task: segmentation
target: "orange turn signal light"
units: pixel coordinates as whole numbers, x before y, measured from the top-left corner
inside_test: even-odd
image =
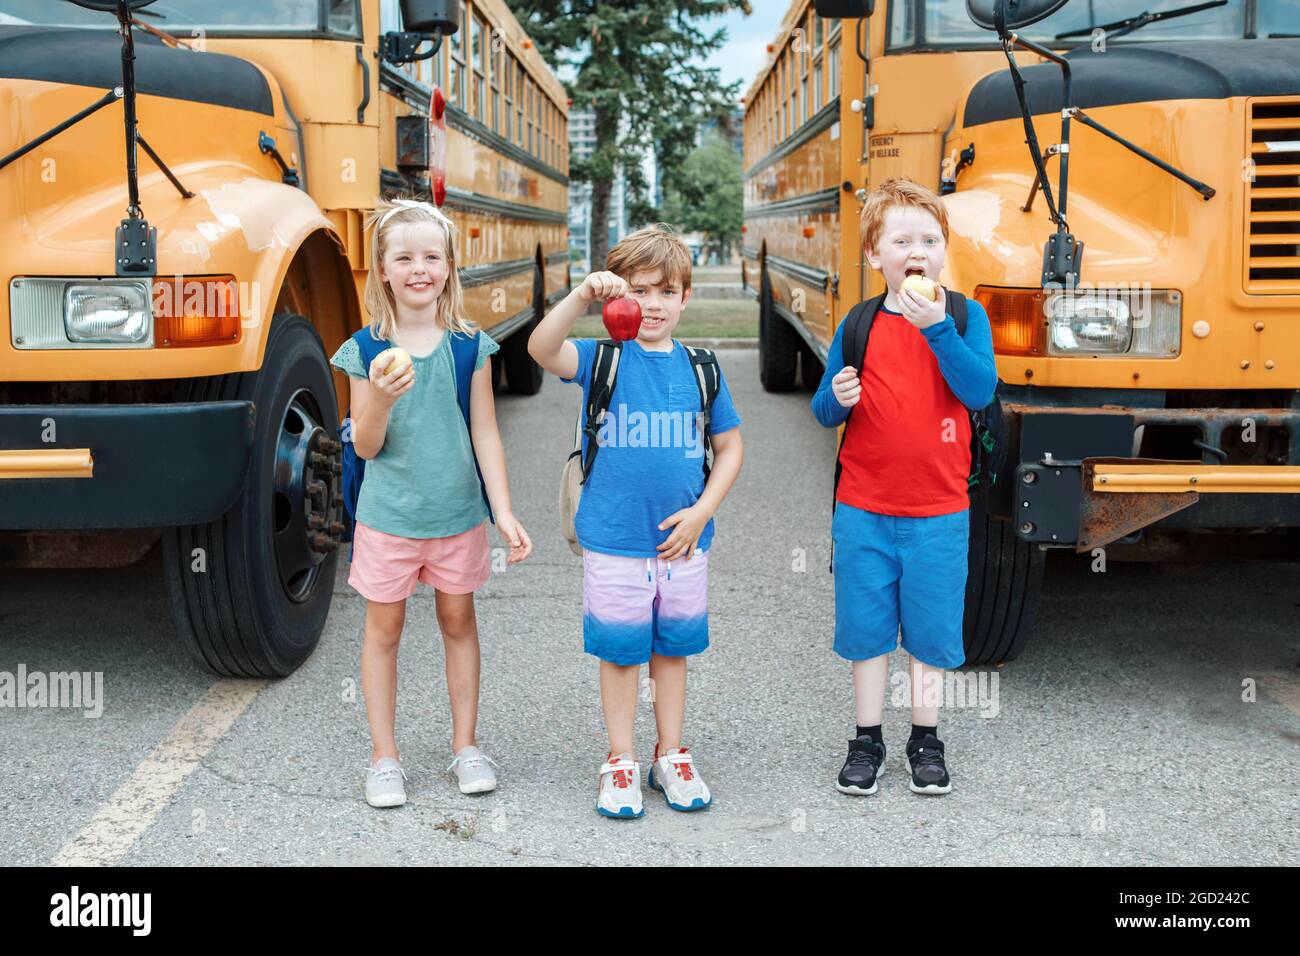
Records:
[[[1040,289],[1023,289],[976,286],[975,298],[985,309],[989,317],[995,353],[1003,355],[1043,355],[1045,333],[1045,302],[1048,295]]]
[[[155,279],[152,289],[156,348],[170,348],[234,344],[239,341],[241,332],[239,287],[233,276],[205,277],[177,276]]]

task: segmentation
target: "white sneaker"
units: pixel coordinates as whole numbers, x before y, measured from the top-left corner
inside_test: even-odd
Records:
[[[404,783],[407,779],[407,775],[398,761],[392,758],[382,758],[368,767],[365,789],[366,802],[374,808],[385,808],[401,806],[407,799]]]
[[[667,803],[672,809],[685,812],[706,809],[712,804],[711,793],[694,766],[693,758],[685,747],[679,747],[660,756],[653,763],[650,772],[650,786],[664,793]]]
[[[639,763],[632,760],[628,754],[621,754],[616,758],[609,759],[600,768],[598,797],[596,809],[599,814],[608,817],[626,819],[642,817],[643,810]]]
[[[496,766],[495,762],[485,755],[475,746],[470,745],[461,749],[446,770],[454,771],[462,794],[473,794],[493,791],[497,785],[496,775],[489,764]]]

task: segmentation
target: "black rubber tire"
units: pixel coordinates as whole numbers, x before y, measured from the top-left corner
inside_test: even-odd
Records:
[[[307,525],[300,517],[309,507],[277,492],[277,482],[323,479],[324,493],[311,503],[322,502],[334,538],[341,536],[342,502],[332,465],[318,471],[305,465],[284,475],[283,443],[318,430],[333,441],[338,429],[336,393],[323,344],[315,328],[301,315],[281,315],[274,317],[261,370],[197,379],[184,383],[182,400],[253,400],[256,410],[255,434],[244,492],[225,516],[208,524],[165,528],[162,536],[164,573],[176,635],[199,665],[218,675],[236,677],[284,677],[309,658],[321,636],[330,607],[340,550],[337,546],[303,566],[289,581],[302,589],[295,600],[282,581],[279,557],[293,553],[303,561],[297,531]],[[206,574],[193,570],[195,548],[205,550]],[[304,428],[303,410],[314,419],[315,427]]]
[[[813,393],[819,386],[825,370],[824,365],[811,349],[805,343],[800,350],[800,381],[803,389]]]
[[[769,392],[786,392],[794,388],[799,354],[803,344],[796,331],[782,318],[775,311],[770,279],[765,268],[760,280],[759,349],[760,380],[764,389]]]
[[[503,363],[499,352],[493,354],[489,359],[491,370],[492,382],[494,391],[498,391],[502,389],[504,381]]]
[[[510,393],[518,395],[536,395],[540,390],[544,380],[544,371],[528,352],[527,346],[530,335],[544,314],[544,283],[540,267],[536,272],[533,291],[534,317],[527,325],[515,332],[501,345],[500,354]]]
[[[1036,545],[1022,541],[1015,533],[1013,525],[989,515],[979,504],[972,501],[963,635],[967,665],[997,664],[1013,660],[1019,656],[1033,631],[1040,595],[1046,555]]]

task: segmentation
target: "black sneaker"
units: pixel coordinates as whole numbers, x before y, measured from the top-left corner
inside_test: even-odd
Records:
[[[864,735],[850,741],[847,758],[836,783],[836,789],[842,793],[857,795],[874,795],[877,791],[877,778],[883,773],[886,750],[884,743],[876,743],[870,736]]]
[[[910,789],[915,793],[936,795],[949,793],[951,789],[951,781],[944,762],[944,745],[934,734],[928,734],[921,738],[907,741],[906,751],[911,767]]]

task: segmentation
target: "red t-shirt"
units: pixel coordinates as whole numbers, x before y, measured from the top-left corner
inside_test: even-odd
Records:
[[[930,516],[953,513],[969,507],[967,484],[970,468],[970,413],[944,381],[937,359],[921,331],[900,314],[882,307],[877,313],[868,340],[865,358],[845,355],[845,363],[860,368],[861,397],[846,422],[837,500],[864,510],[896,516]]]

